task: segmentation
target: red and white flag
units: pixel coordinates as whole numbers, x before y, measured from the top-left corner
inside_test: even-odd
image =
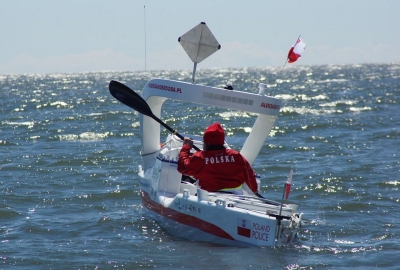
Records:
[[[247,220],[239,218],[237,220],[237,234],[245,237],[250,238],[251,232],[251,226],[252,222],[249,220]]]
[[[291,187],[292,179],[293,170],[291,168],[291,170],[288,177],[286,182],[285,185],[285,194],[286,200],[288,199]]]
[[[305,49],[306,45],[300,38],[300,35],[299,37],[295,43],[290,49],[288,53],[287,59],[288,63],[292,63],[296,62],[301,55]]]

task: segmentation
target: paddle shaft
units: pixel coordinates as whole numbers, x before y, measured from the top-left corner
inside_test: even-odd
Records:
[[[112,80],[109,85],[109,89],[112,96],[124,104],[140,113],[152,118],[182,140],[185,138],[169,126],[156,116],[153,113],[151,109],[145,100],[139,95],[134,91],[127,86],[119,82]],[[198,151],[201,150],[193,144],[193,148]]]
[[[147,115],[152,118],[163,126],[172,133],[178,137],[183,141],[184,139],[184,137],[175,130],[173,129],[161,120],[156,116],[153,114],[151,115]],[[196,151],[200,151],[200,150],[197,146],[193,145],[193,147]]]

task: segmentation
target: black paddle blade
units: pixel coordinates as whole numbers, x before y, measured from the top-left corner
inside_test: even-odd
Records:
[[[179,137],[182,141],[185,138],[161,120],[156,116],[154,115],[146,101],[139,95],[131,89],[123,84],[119,82],[112,80],[109,84],[109,90],[112,96],[124,104],[144,115],[148,116],[152,118],[172,133]],[[200,149],[194,145],[193,148],[199,152]]]
[[[154,116],[149,106],[145,100],[139,95],[131,89],[123,84],[119,82],[112,80],[111,80],[109,84],[109,90],[112,96],[119,101],[126,105],[142,114],[152,117]]]

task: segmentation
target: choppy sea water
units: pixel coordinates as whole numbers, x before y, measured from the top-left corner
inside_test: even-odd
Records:
[[[0,75],[0,269],[202,269],[377,269],[399,269],[400,239],[399,213],[400,155],[400,63],[318,66],[299,66],[276,68],[212,69],[198,71],[196,83],[222,87],[230,79],[235,89],[257,93],[260,81],[269,85],[267,93],[285,101],[274,128],[252,167],[261,175],[262,194],[269,199],[280,200],[284,181],[292,167],[294,172],[290,202],[299,204],[305,218],[298,242],[287,248],[242,248],[190,241],[170,235],[156,223],[145,216],[139,195],[137,168],[141,163],[139,118],[137,112],[114,100],[107,90],[110,79],[120,81],[139,93],[148,80],[154,77],[191,81],[191,71],[111,72],[64,74],[50,74]],[[180,132],[200,134],[211,122],[218,121],[227,126],[228,141],[232,148],[240,149],[254,121],[254,116],[224,109],[211,108],[167,100],[161,119]]]

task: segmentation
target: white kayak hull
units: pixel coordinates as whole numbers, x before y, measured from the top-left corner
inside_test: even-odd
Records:
[[[167,193],[160,190],[155,191],[152,187],[151,180],[141,177],[141,189],[142,203],[149,216],[153,218],[171,234],[194,241],[207,241],[222,244],[241,246],[262,246],[275,247],[287,245],[297,238],[297,233],[301,223],[301,216],[294,211],[295,206],[290,207],[285,204],[283,208],[281,218],[277,217],[280,210],[280,204],[273,205],[252,196],[240,196],[232,194],[209,193],[198,189],[190,183],[181,183],[182,192],[175,194]]]

